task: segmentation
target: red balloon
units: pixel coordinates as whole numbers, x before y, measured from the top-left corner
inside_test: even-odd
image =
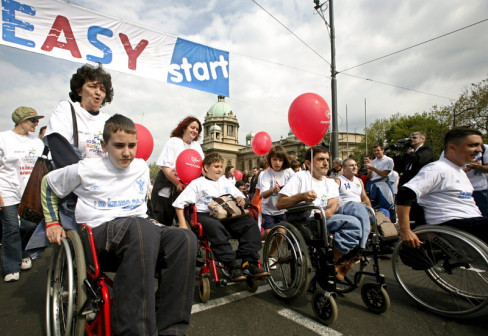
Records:
[[[255,154],[259,155],[263,155],[267,154],[270,150],[272,146],[272,143],[271,138],[268,133],[264,132],[258,132],[254,137],[252,141],[252,148]]]
[[[154,146],[154,141],[152,136],[150,132],[147,128],[142,125],[136,123],[135,126],[136,126],[138,143],[137,142],[136,158],[141,158],[147,160],[151,156]]]
[[[176,172],[178,177],[183,183],[187,184],[200,176],[202,171],[202,160],[201,156],[197,150],[191,149],[186,149],[179,154],[176,161]]]
[[[288,114],[288,121],[291,129],[298,139],[307,145],[313,146],[319,143],[326,134],[330,124],[330,110],[328,105],[322,97],[313,93],[306,93],[297,97],[290,106]]]
[[[237,181],[242,179],[243,175],[243,173],[241,171],[237,170],[234,171],[234,176],[236,180]]]

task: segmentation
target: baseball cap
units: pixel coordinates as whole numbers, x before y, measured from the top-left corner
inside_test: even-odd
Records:
[[[12,119],[16,125],[28,119],[33,118],[40,119],[45,117],[37,114],[37,111],[32,108],[24,106],[21,106],[16,109],[12,114]]]

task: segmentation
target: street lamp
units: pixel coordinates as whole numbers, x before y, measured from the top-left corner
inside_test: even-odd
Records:
[[[465,112],[470,110],[474,110],[476,108],[472,107],[469,107],[459,112],[455,113],[453,113],[453,128],[456,127],[456,117],[461,114]]]

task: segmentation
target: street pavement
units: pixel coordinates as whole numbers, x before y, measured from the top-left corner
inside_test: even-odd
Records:
[[[363,304],[359,290],[336,298],[339,310],[338,320],[328,328],[315,320],[310,303],[312,294],[307,294],[292,303],[287,303],[274,296],[268,285],[264,281],[256,293],[250,293],[243,283],[231,284],[221,289],[212,285],[210,300],[204,304],[199,302],[198,291],[196,287],[190,330],[187,335],[196,336],[231,335],[235,336],[312,335],[349,335],[353,336],[386,335],[404,336],[421,335],[474,335],[479,336],[487,334],[488,321],[486,317],[468,320],[457,320],[437,316],[419,309],[401,290],[393,277],[391,269],[391,261],[385,256],[380,263],[381,270],[387,278],[387,290],[391,300],[391,307],[385,314],[377,315],[369,311]],[[44,335],[44,309],[46,278],[46,271],[51,252],[49,247],[34,263],[31,270],[23,272],[19,281],[12,283],[0,282],[0,336],[29,336]]]

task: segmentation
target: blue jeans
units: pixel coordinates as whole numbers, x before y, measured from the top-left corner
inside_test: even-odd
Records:
[[[361,238],[359,244],[360,248],[365,248],[366,244],[370,231],[371,224],[370,219],[370,215],[368,211],[364,205],[360,203],[351,201],[346,203],[340,207],[337,213],[345,215],[353,216],[359,220],[361,224]]]
[[[360,221],[355,217],[347,215],[339,214],[335,214],[330,218],[326,220],[327,229],[329,233],[334,233],[334,238],[335,248],[342,254],[347,254],[351,250],[358,245],[361,238],[362,226]]]
[[[29,257],[29,254],[23,250],[22,241],[22,233],[31,231],[35,226],[35,224],[20,218],[20,227],[19,224],[19,218],[17,214],[18,208],[18,204],[2,207],[0,213],[3,234],[2,239],[2,273],[5,275],[12,273],[19,272],[22,258]]]

